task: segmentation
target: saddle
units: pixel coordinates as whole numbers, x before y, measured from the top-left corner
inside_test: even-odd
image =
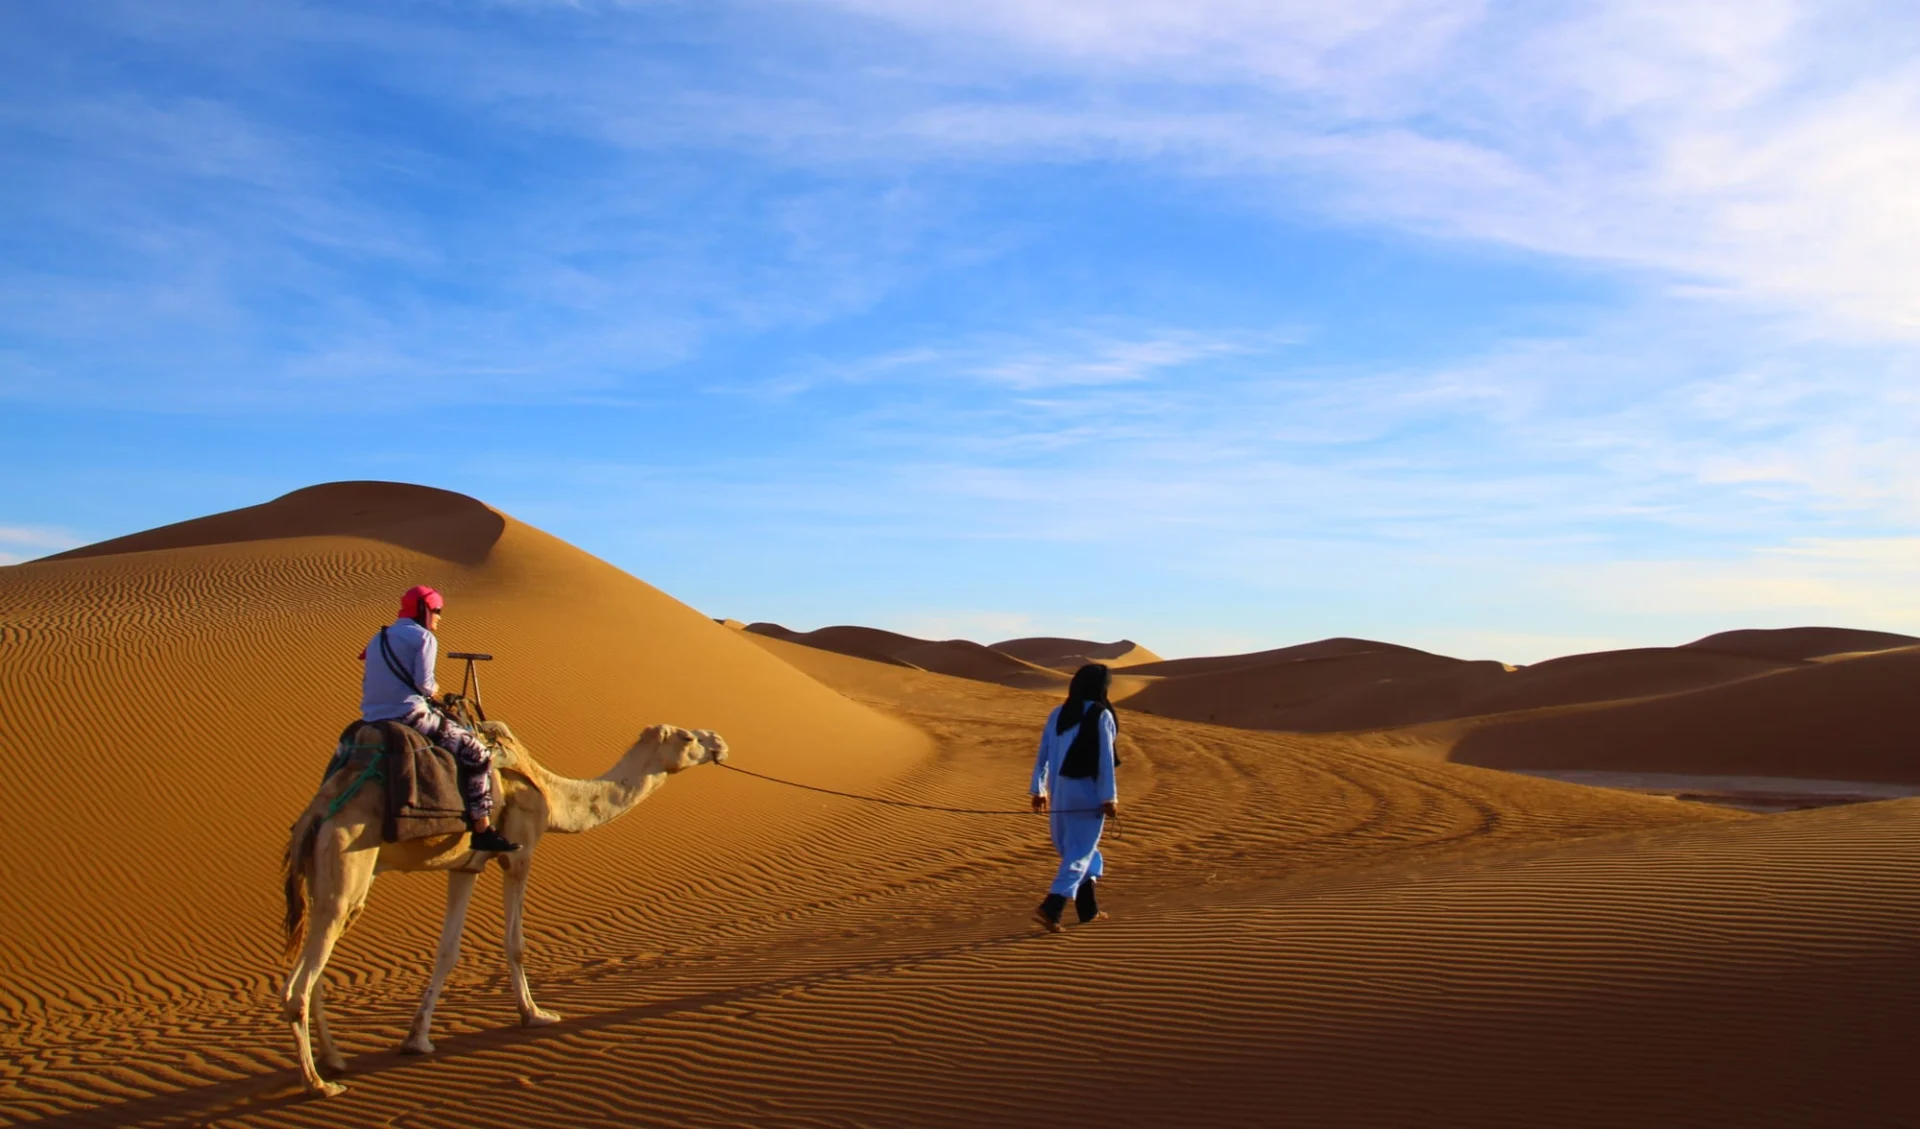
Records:
[[[339,742],[341,752],[353,755],[335,759],[337,767],[358,773],[377,758],[383,796],[382,840],[395,842],[455,834],[467,831],[462,777],[468,773],[447,750],[431,745],[425,737],[399,721],[355,721],[342,730]],[[500,795],[500,782],[495,774],[495,796]]]

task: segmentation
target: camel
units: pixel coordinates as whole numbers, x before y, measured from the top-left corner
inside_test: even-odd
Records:
[[[496,799],[495,824],[523,849],[507,855],[479,855],[467,849],[465,834],[387,843],[380,839],[384,799],[380,787],[363,786],[329,818],[326,809],[347,786],[351,771],[333,773],[293,827],[284,862],[286,955],[293,961],[282,997],[282,1015],[292,1026],[307,1091],[324,1097],[341,1094],[346,1086],[324,1079],[316,1067],[308,1026],[310,1017],[326,1069],[337,1075],[347,1064],[333,1043],[325,1017],[322,972],[339,938],[363,909],[374,877],[381,871],[446,871],[449,879],[447,905],[432,975],[401,1051],[423,1055],[435,1049],[428,1036],[436,1002],[458,958],[464,921],[477,876],[490,859],[504,869],[506,953],[511,983],[523,1026],[556,1023],[560,1017],[535,1005],[524,970],[522,914],[531,863],[544,834],[590,831],[629,811],[675,773],[702,763],[724,763],[728,746],[715,732],[658,725],[646,729],[613,767],[595,780],[577,780],[554,775],[531,758],[504,724],[489,721],[478,728],[495,750],[501,790]]]

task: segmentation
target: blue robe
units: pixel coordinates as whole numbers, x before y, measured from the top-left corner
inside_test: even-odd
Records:
[[[1092,778],[1070,778],[1059,776],[1060,766],[1081,726],[1076,725],[1059,734],[1054,733],[1060,707],[1048,714],[1032,775],[1031,794],[1049,797],[1051,839],[1062,861],[1049,892],[1072,900],[1083,880],[1102,877],[1105,862],[1098,848],[1105,817],[1098,807],[1105,802],[1118,802],[1113,760],[1117,726],[1111,711],[1101,710],[1097,773]]]

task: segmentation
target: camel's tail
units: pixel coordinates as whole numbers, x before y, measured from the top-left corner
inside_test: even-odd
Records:
[[[284,958],[291,961],[300,951],[305,941],[308,909],[307,872],[317,835],[323,820],[318,812],[308,811],[293,826],[283,865],[284,888],[286,905],[284,922],[285,936]]]

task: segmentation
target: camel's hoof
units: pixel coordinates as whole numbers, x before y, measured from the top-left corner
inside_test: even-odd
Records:
[[[523,1014],[522,1019],[523,1026],[532,1027],[550,1025],[560,1022],[562,1017],[559,1013],[538,1009],[529,1014]]]
[[[413,1055],[425,1055],[434,1053],[436,1049],[433,1043],[425,1037],[407,1039],[399,1048],[401,1053]]]
[[[328,1072],[334,1074],[343,1074],[349,1072],[349,1068],[346,1058],[336,1055],[331,1057],[323,1059],[321,1065]]]
[[[313,1096],[324,1098],[336,1097],[346,1092],[347,1088],[344,1084],[322,1081],[317,1087],[309,1085],[308,1089]]]

